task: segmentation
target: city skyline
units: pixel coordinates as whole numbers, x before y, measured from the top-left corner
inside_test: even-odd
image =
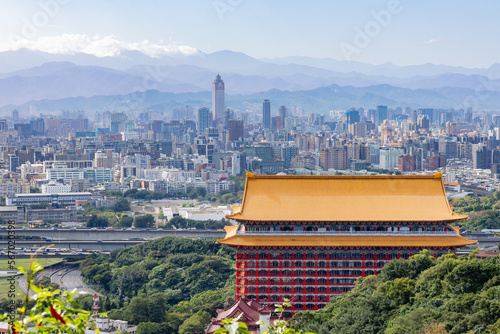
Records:
[[[139,6],[130,1],[121,2],[111,1],[105,3],[93,1],[77,2],[62,0],[46,0],[39,2],[24,2],[6,1],[0,17],[0,51],[15,50],[22,48],[64,54],[81,52],[98,56],[121,56],[128,51],[138,51],[153,57],[168,55],[176,57],[227,50],[242,52],[256,58],[298,56],[354,61],[375,64],[392,63],[398,65],[414,65],[428,63],[470,67],[487,67],[498,62],[498,36],[487,32],[499,30],[495,15],[499,5],[492,1],[477,3],[461,1],[459,6],[450,1],[435,2],[366,1],[353,4],[336,1],[319,5],[294,1],[285,3],[280,1],[271,3],[261,1],[253,2],[219,0],[193,3],[150,1]],[[94,21],[89,26],[87,18],[91,14]]]

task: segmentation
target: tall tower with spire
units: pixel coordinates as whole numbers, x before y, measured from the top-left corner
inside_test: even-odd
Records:
[[[225,92],[224,83],[218,73],[212,85],[212,110],[215,120],[223,119],[224,110],[225,108]]]

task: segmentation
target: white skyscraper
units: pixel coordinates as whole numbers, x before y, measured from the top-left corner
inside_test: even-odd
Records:
[[[225,106],[224,83],[221,78],[219,74],[218,74],[215,79],[212,86],[212,110],[215,120],[219,120],[223,119],[223,117]]]
[[[239,175],[241,171],[241,166],[240,162],[241,156],[239,152],[234,152],[232,158],[232,167],[231,174],[234,175]]]

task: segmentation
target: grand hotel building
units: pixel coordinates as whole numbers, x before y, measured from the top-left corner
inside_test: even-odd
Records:
[[[237,220],[238,225],[226,227],[226,237],[218,242],[236,248],[237,297],[249,297],[266,306],[272,307],[287,298],[292,300],[291,314],[304,310],[315,310],[326,306],[332,296],[350,291],[357,277],[379,274],[385,263],[396,258],[408,258],[424,249],[428,250],[436,257],[449,252],[455,252],[457,248],[477,242],[460,237],[457,227],[452,226],[454,222],[468,217],[453,212],[447,200],[441,174],[425,176],[265,176],[248,173],[242,204],[233,207],[234,213],[226,218]]]

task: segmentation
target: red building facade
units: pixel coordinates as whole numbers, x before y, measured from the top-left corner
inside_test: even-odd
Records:
[[[476,243],[460,236],[457,228],[450,227],[453,222],[467,217],[452,212],[447,200],[441,175],[419,176],[258,176],[248,172],[242,205],[233,207],[235,213],[226,217],[239,221],[237,226],[226,227],[227,236],[218,242],[236,247],[237,297],[248,297],[270,308],[290,298],[292,306],[287,317],[298,311],[319,309],[326,306],[333,296],[350,291],[358,277],[378,274],[385,263],[396,258],[407,258],[427,248],[435,257],[454,251],[459,247]]]

